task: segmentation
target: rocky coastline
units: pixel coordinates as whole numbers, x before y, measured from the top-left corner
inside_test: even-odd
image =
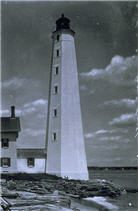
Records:
[[[40,174],[36,175],[21,174],[7,175],[6,174],[1,176],[1,186],[2,190],[1,192],[2,202],[2,206],[3,210],[11,210],[16,207],[19,210],[24,207],[25,210],[41,210],[57,210],[80,210],[77,208],[72,206],[71,200],[74,199],[78,199],[78,200],[90,197],[101,196],[116,197],[121,195],[122,191],[119,187],[117,187],[112,183],[108,181],[104,180],[100,180],[98,179],[86,181],[74,180],[63,179],[52,175],[44,175]]]

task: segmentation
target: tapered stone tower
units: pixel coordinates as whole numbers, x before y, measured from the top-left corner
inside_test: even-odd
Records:
[[[88,180],[88,173],[87,166],[82,124],[80,104],[78,77],[76,57],[75,47],[74,40],[74,32],[70,28],[70,20],[62,15],[62,17],[56,21],[56,31],[54,31],[52,35],[53,43],[50,80],[49,99],[48,111],[47,130],[46,144],[47,146],[47,154],[46,173],[53,174],[63,177],[67,177],[70,179],[75,179]]]

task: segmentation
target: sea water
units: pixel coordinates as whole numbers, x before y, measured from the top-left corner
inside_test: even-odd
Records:
[[[92,179],[102,179],[110,181],[114,183],[116,187],[120,187],[123,190],[122,195],[114,198],[106,197],[90,197],[83,199],[72,199],[72,207],[76,207],[76,210],[85,211],[103,211],[107,210],[116,211],[138,211],[138,193],[128,193],[124,190],[127,189],[134,189],[138,188],[138,180],[137,176],[138,176],[137,170],[89,170],[89,178]],[[66,211],[66,208],[62,210]]]
[[[137,170],[128,170],[124,169],[126,170],[89,170],[89,178],[92,179],[104,179],[113,182],[115,185],[124,189],[124,194],[121,195],[121,196],[111,199],[113,198],[106,197],[96,198],[94,199],[98,202],[99,199],[99,203],[103,203],[103,205],[107,205],[107,206],[110,210],[131,211],[138,211],[138,202],[137,204],[138,198],[138,193],[127,193],[126,194],[125,189],[134,189],[138,188],[138,174]],[[116,207],[117,208],[110,207],[111,205]],[[107,204],[108,203],[110,204]]]

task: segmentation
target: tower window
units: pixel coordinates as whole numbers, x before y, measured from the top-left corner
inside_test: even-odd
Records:
[[[57,65],[56,69],[55,73],[56,73],[57,76],[59,72],[59,67]]]
[[[57,57],[59,57],[59,50],[57,50],[56,53]]]
[[[9,146],[9,139],[7,138],[2,138],[2,140],[1,145],[2,143],[1,147],[4,148],[8,148]]]
[[[4,157],[6,158],[1,158],[1,166],[4,167],[10,167],[10,158],[8,158]]]
[[[57,136],[56,132],[53,132],[53,138],[52,138],[55,142],[57,140]]]
[[[54,86],[54,94],[57,94],[58,92],[58,86],[56,86],[58,85]]]
[[[34,167],[35,165],[35,159],[33,158],[27,158],[27,163],[28,167]]]
[[[56,117],[57,117],[57,109],[54,109],[53,112],[53,116]]]
[[[60,35],[57,35],[57,41],[59,41]]]

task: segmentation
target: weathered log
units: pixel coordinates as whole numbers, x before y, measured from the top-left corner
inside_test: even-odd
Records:
[[[70,208],[71,202],[71,201],[68,196],[61,196],[57,195],[59,196],[53,195],[47,195],[43,196],[35,196],[29,197],[29,200],[33,200],[34,202],[34,200],[46,202],[44,203],[49,204],[47,203],[51,204],[58,204],[64,207]],[[21,199],[24,200],[28,200],[28,197],[26,196],[21,196]]]
[[[30,199],[31,198],[27,199],[26,197],[22,197],[22,199],[15,200],[11,202],[11,206],[15,206],[13,207],[18,206],[16,207],[21,206],[26,206],[37,205],[52,204],[59,204],[61,206],[65,207],[70,208],[71,202],[71,200],[67,198],[63,197],[55,196],[57,197],[51,196],[52,197],[48,196],[50,197],[45,196],[47,197],[41,197],[35,196],[37,197],[33,197]]]
[[[15,199],[19,197],[20,195],[17,193],[6,192],[2,192],[1,196],[2,194],[2,198],[3,197],[11,199]]]
[[[49,190],[43,189],[30,188],[26,187],[28,188],[24,187],[19,187],[15,190],[18,191],[23,191],[32,193],[41,194],[42,195],[52,193],[48,191]]]
[[[31,201],[33,200],[18,200],[13,202],[12,200],[11,204],[12,208],[14,206],[15,207],[22,206],[26,206],[39,205],[43,205],[47,203],[48,202],[36,200]]]
[[[7,211],[5,210],[10,210],[8,209],[12,206],[11,205],[4,197],[0,197],[1,206],[3,209],[3,210]]]

